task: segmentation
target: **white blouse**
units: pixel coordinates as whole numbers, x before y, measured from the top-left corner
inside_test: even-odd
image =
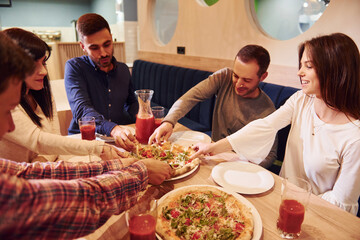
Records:
[[[285,104],[272,114],[263,119],[255,120],[242,129],[227,138],[233,148],[240,158],[250,160],[257,163],[261,162],[269,153],[278,130],[290,124],[291,126],[287,142],[284,160],[280,174],[281,177],[296,176],[308,180],[311,184],[313,193],[349,212],[356,215],[358,208],[358,200],[360,193],[360,120],[344,124],[328,124],[320,120],[316,114],[314,108],[314,97],[306,95],[301,91],[299,91],[287,100]]]
[[[65,137],[60,135],[60,128],[55,104],[53,103],[54,115],[52,120],[46,118],[46,117],[38,105],[35,112],[41,118],[42,128],[38,127],[27,114],[20,104],[12,111],[12,115],[15,126],[15,131],[8,133],[6,133],[0,141],[0,157],[19,162],[32,162],[37,161],[37,157],[40,156],[44,157],[47,161],[64,160],[70,160],[71,155],[81,155],[86,157],[80,158],[76,158],[80,160],[88,160],[88,155],[93,154],[99,156],[102,150],[103,142],[99,141],[89,141]],[[66,156],[58,156],[61,154]]]

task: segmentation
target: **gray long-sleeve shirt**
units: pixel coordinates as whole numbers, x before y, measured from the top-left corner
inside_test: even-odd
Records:
[[[232,83],[232,77],[233,71],[229,68],[226,68],[219,70],[192,88],[174,103],[164,121],[170,122],[174,125],[178,120],[184,116],[199,102],[211,98],[214,94],[217,96],[213,114],[212,129],[212,140],[217,141],[235,132],[254,120],[265,117],[274,111],[275,109],[274,105],[270,98],[261,90],[259,96],[255,98],[244,98],[236,94],[235,90]],[[271,166],[272,162],[276,159],[277,141],[275,141],[272,150],[266,158],[260,165],[267,168]]]

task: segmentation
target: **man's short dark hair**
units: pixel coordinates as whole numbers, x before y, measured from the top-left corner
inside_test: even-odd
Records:
[[[258,45],[246,45],[237,53],[236,58],[239,58],[242,62],[247,63],[251,61],[255,60],[259,66],[259,70],[257,74],[259,78],[266,72],[270,63],[270,56],[267,50],[264,48]]]
[[[8,37],[3,33],[5,32],[0,32],[0,93],[4,92],[8,87],[9,83],[12,81],[23,81],[26,76],[33,73],[35,68],[35,64],[32,58],[15,43]]]
[[[105,28],[109,30],[111,33],[110,28],[108,22],[101,16],[97,14],[93,13],[89,13],[82,15],[77,21],[77,23],[76,28],[78,33],[81,40],[83,40],[84,36],[88,36],[100,31]]]

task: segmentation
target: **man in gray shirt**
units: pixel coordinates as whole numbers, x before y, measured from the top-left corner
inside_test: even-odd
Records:
[[[275,110],[273,103],[269,97],[258,87],[259,83],[265,79],[268,75],[267,69],[270,62],[270,57],[268,51],[262,47],[257,45],[247,45],[238,52],[235,58],[233,69],[227,68],[219,70],[192,88],[176,101],[171,108],[160,126],[155,131],[149,139],[149,144],[154,141],[158,142],[162,139],[167,140],[170,136],[177,121],[184,116],[199,102],[211,98],[214,94],[217,96],[213,114],[212,129],[212,140],[217,141],[237,131],[252,121],[260,118],[264,118]],[[260,165],[267,168],[271,166],[272,162],[276,159],[277,141],[275,142],[272,149],[268,156]]]

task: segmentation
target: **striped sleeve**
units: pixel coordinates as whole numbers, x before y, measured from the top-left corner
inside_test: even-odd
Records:
[[[109,171],[113,171],[122,169],[123,167],[121,160],[117,159],[106,161],[101,161],[88,163],[84,163],[80,162],[76,163],[62,161],[54,162],[40,162],[28,163],[24,162],[20,163],[4,159],[0,159],[0,172],[16,176],[27,179],[58,179],[67,180],[79,178],[85,178],[99,175]]]
[[[142,190],[147,186],[148,180],[147,170],[143,163],[137,162],[130,166],[117,171],[109,171],[101,175],[89,178],[82,178],[70,180],[39,179],[29,180],[6,174],[0,174],[0,239],[9,238],[20,238],[26,236],[26,238],[49,239],[64,239],[80,237],[90,233],[94,231],[102,225],[114,214],[118,214],[135,204],[138,194]]]

